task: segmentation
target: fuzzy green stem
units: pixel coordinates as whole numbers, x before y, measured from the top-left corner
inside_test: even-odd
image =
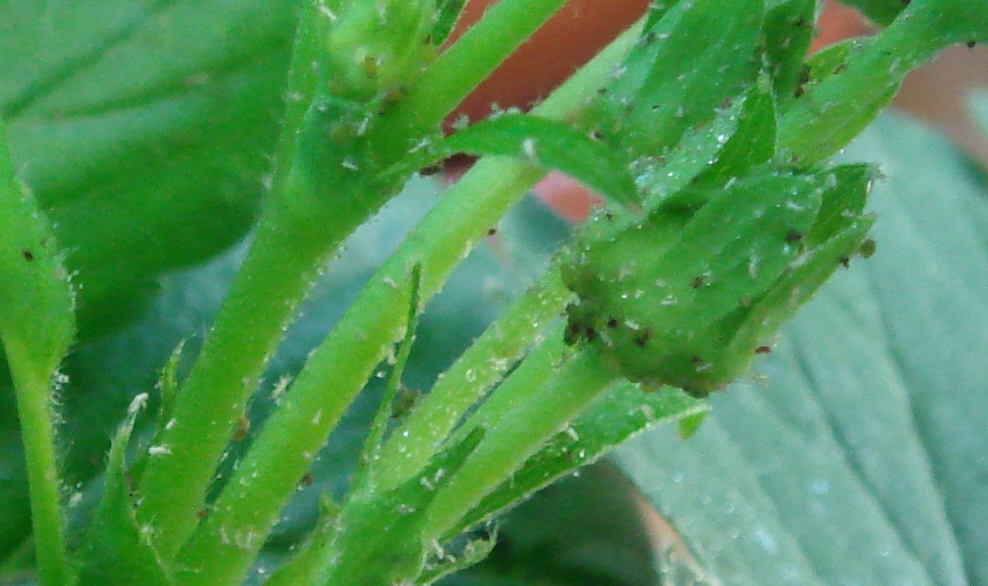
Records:
[[[387,186],[364,193],[363,177],[348,178],[348,170],[317,163],[310,167],[298,167],[303,142],[318,139],[319,129],[302,132],[311,120],[318,124],[321,110],[315,103],[315,77],[303,70],[319,59],[320,31],[326,20],[314,2],[304,12],[289,81],[298,85],[288,88],[289,103],[272,190],[266,203],[256,238],[197,360],[179,394],[173,419],[155,442],[156,453],[140,478],[141,499],[137,511],[139,521],[154,527],[152,538],[163,559],[170,559],[196,529],[201,502],[240,415],[301,300],[307,295],[320,267],[345,237],[388,198]],[[394,149],[395,145],[406,143],[408,129],[389,121],[377,125],[392,129],[365,139],[378,160],[399,161],[408,152]],[[525,26],[518,30],[502,31],[496,50],[475,38],[472,42],[482,60],[501,61],[530,34]],[[416,119],[424,128],[437,127],[447,112],[433,109]],[[474,86],[461,80],[459,86],[444,86],[456,105]],[[531,15],[518,21],[509,20],[504,24],[539,26]],[[329,192],[326,200],[312,197],[314,188]],[[503,4],[515,5],[517,13],[524,0],[506,0]],[[309,151],[325,149],[325,145],[305,143]],[[333,222],[323,222],[323,213],[333,214]],[[552,11],[533,11],[546,19]],[[543,0],[533,6],[560,2],[556,0]],[[309,169],[325,172],[315,179]]]
[[[154,542],[162,556],[170,559],[195,528],[200,504],[233,428],[296,307],[315,277],[319,261],[326,253],[325,241],[298,237],[279,222],[278,209],[268,205],[257,236],[193,368],[179,393],[172,420],[155,442],[161,453],[151,458],[141,478],[138,519],[155,527]],[[288,102],[274,167],[275,172],[270,200],[289,199],[303,187],[290,179],[297,135],[315,92],[316,79],[311,66],[318,53],[317,14],[314,4],[307,4],[301,19],[289,75]],[[344,232],[326,239],[342,241]]]
[[[452,188],[372,279],[329,336],[315,352],[257,438],[205,520],[178,560],[182,566],[196,569],[187,582],[189,586],[225,583],[244,572],[317,452],[394,341],[400,336],[408,301],[408,288],[396,285],[408,279],[409,269],[419,262],[422,268],[422,300],[432,297],[457,263],[545,172],[527,163],[496,157],[479,164]],[[570,79],[539,107],[539,115],[563,119],[577,113],[606,81],[616,63],[626,54],[640,32],[640,27],[633,27]]]
[[[573,295],[561,281],[558,271],[553,267],[509,309],[499,317],[443,375],[415,407],[400,427],[396,429],[382,451],[375,467],[379,470],[375,475],[379,491],[397,486],[425,466],[454,427],[464,415],[515,363],[524,350],[537,339],[547,323],[558,316]]]
[[[616,379],[613,371],[604,364],[597,350],[585,348],[573,356],[547,381],[538,388],[528,388],[529,397],[516,408],[500,413],[496,420],[490,422],[482,441],[446,487],[438,493],[429,510],[427,523],[424,528],[424,537],[442,540],[449,537],[448,533],[488,494],[499,486],[551,437],[570,422],[603,393]]]
[[[542,383],[550,378],[554,370],[563,362],[568,346],[563,342],[562,327],[555,327],[545,332],[546,340],[528,354],[514,372],[502,382],[498,386],[484,402],[440,448],[457,444],[479,427],[488,428],[495,426],[500,418],[528,403],[532,397],[532,389],[538,388]]]
[[[39,583],[43,586],[61,586],[72,583],[72,575],[66,556],[58,463],[56,451],[52,378],[72,341],[74,326],[70,288],[58,260],[53,257],[54,244],[46,221],[29,192],[16,181],[6,140],[4,124],[0,119],[0,264],[0,339],[12,379],[25,458]]]
[[[7,348],[16,394],[21,433],[27,465],[30,500],[39,583],[43,586],[63,586],[70,583],[70,571],[65,555],[62,511],[60,505],[60,480],[54,441],[55,435],[53,426],[50,399],[51,388],[47,377],[38,377],[22,371],[15,365],[26,358],[17,356],[17,350],[8,344]]]
[[[432,131],[435,121],[443,119],[512,52],[568,0],[501,0],[489,9],[482,18],[440,56],[414,83],[401,103],[389,115],[389,124],[371,130],[371,140],[391,147],[382,153],[384,160],[397,159],[403,156],[419,137]],[[405,135],[396,141],[396,132]]]

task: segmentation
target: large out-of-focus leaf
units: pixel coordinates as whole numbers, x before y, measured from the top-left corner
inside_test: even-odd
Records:
[[[78,271],[85,332],[124,315],[122,303],[147,292],[161,271],[207,258],[242,237],[252,221],[277,134],[296,4],[285,0],[157,0],[33,1],[0,2],[0,115],[8,120],[11,146],[16,165],[56,225],[56,235],[68,252],[69,269]]]
[[[715,584],[988,584],[988,450],[988,400],[988,216],[985,185],[944,141],[902,119],[886,118],[866,133],[848,153],[855,160],[879,160],[887,177],[871,202],[880,219],[874,230],[880,252],[871,260],[855,262],[796,317],[760,371],[765,378],[733,386],[727,394],[712,399],[713,414],[691,440],[682,442],[671,429],[661,429],[635,440],[619,451],[619,461],[657,508],[675,524]]]

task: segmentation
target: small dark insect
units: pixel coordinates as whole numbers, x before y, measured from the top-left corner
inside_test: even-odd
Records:
[[[392,407],[391,417],[394,419],[400,419],[406,416],[411,410],[419,398],[419,392],[407,388],[402,384],[398,390],[396,398]]]
[[[497,234],[498,231],[496,227],[492,227],[487,231],[487,235],[489,236],[493,236]]]
[[[841,265],[842,265],[844,269],[849,268],[850,262],[850,257],[846,256],[840,256],[838,260]]]
[[[232,439],[236,442],[240,442],[245,440],[250,429],[250,420],[245,416],[241,416],[237,422],[237,426]]]
[[[794,91],[794,96],[797,98],[802,97],[805,93],[805,86],[810,82],[811,70],[808,65],[803,65],[799,72],[797,80],[797,85]]]
[[[564,340],[567,344],[572,345],[581,339],[583,332],[580,325],[573,323],[569,323],[565,329]]]
[[[705,275],[698,275],[692,279],[691,284],[691,288],[698,289],[704,286],[706,282],[706,278]]]
[[[634,340],[635,344],[640,347],[644,347],[652,337],[652,330],[649,328],[645,328]]]
[[[786,242],[793,244],[797,243],[803,240],[804,234],[794,229],[790,229],[787,233],[785,237]]]
[[[703,362],[702,358],[698,356],[693,356],[689,361],[693,364],[699,364]]]
[[[604,137],[603,136],[603,135],[599,130],[595,129],[590,132],[590,137],[595,140],[599,140]]]
[[[32,251],[26,249],[21,252],[23,256],[26,261],[30,262],[34,260],[34,255]]]
[[[965,43],[967,47],[972,49],[976,47],[978,41],[974,40],[970,40]]]
[[[771,353],[771,348],[768,346],[762,345],[764,346],[759,346],[755,351],[756,354],[766,354]]]
[[[861,244],[858,252],[861,257],[867,259],[874,255],[877,249],[876,243],[874,239],[869,238],[864,240]]]
[[[592,342],[597,339],[598,335],[597,331],[592,328],[587,328],[584,332],[588,341]]]
[[[619,324],[618,320],[616,318],[610,317],[607,321],[607,326],[610,328],[616,328]]]
[[[424,167],[419,170],[419,175],[424,176],[432,176],[441,173],[443,169],[442,165],[437,164]]]
[[[311,472],[306,472],[302,477],[298,485],[302,488],[307,488],[312,486],[314,482],[314,478]]]

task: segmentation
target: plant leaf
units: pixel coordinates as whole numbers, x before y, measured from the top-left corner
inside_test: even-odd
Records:
[[[16,385],[41,380],[45,389],[74,339],[75,329],[73,309],[73,294],[50,224],[30,191],[15,179],[6,145],[2,122],[0,122],[0,213],[0,335]]]
[[[128,412],[128,416],[117,432],[110,451],[103,495],[95,518],[90,526],[78,553],[79,579],[81,584],[96,586],[119,586],[125,584],[145,584],[149,586],[171,586],[175,584],[151,544],[149,535],[143,533],[136,519],[128,488],[125,463],[126,450],[133,431],[137,414],[148,398],[146,393],[135,397]]]
[[[0,4],[0,21],[6,24],[0,39],[0,112],[8,120],[13,161],[56,226],[56,236],[68,252],[68,269],[78,274],[82,331],[92,333],[129,318],[163,271],[208,258],[241,238],[253,221],[277,132],[293,27],[292,2],[249,0],[195,2],[186,0],[136,3],[119,0],[99,0],[83,3],[57,0],[44,3],[7,2]]]
[[[566,123],[525,114],[506,114],[481,121],[443,140],[431,154],[436,161],[459,153],[524,157],[536,165],[564,172],[620,207],[635,209],[638,205],[639,199],[634,181],[627,170],[625,162],[617,153]]]
[[[706,412],[707,408],[704,403],[670,387],[666,387],[656,392],[645,392],[631,384],[621,384],[610,391],[574,422],[569,428],[553,437],[542,450],[530,458],[519,471],[481,502],[462,523],[464,530],[512,506],[561,477],[597,460],[625,440],[659,424]]]
[[[831,282],[784,331],[780,345],[760,370],[766,381],[738,385],[712,400],[713,412],[694,437],[683,443],[670,428],[640,437],[619,450],[619,461],[658,510],[671,520],[707,569],[711,583],[888,584],[979,584],[988,582],[988,498],[981,473],[986,469],[985,395],[988,312],[981,301],[988,293],[988,258],[985,236],[988,220],[985,185],[942,141],[925,130],[890,116],[871,129],[848,151],[855,159],[881,159],[888,181],[872,201],[880,219],[874,230],[883,251]]]
[[[439,46],[444,43],[452,32],[459,18],[466,3],[466,0],[437,0],[437,10],[436,21],[431,33],[431,38],[432,44]]]

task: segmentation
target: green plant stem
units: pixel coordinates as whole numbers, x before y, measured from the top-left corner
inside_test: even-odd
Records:
[[[603,393],[616,379],[614,373],[603,362],[597,350],[585,349],[576,353],[538,388],[527,387],[529,397],[518,406],[506,405],[507,409],[493,417],[480,444],[444,489],[438,493],[429,510],[423,538],[446,539],[462,518],[466,515],[488,494],[499,486],[551,437],[570,422]]]
[[[16,181],[6,140],[4,123],[0,119],[0,337],[13,383],[26,467],[39,583],[43,586],[61,586],[72,583],[72,574],[66,556],[60,479],[55,441],[55,420],[52,379],[73,339],[74,327],[70,286],[54,252],[56,248],[47,222],[30,193]]]
[[[303,70],[318,61],[320,27],[327,20],[313,3],[304,11],[289,80],[294,85],[288,88],[289,104],[270,196],[266,203],[255,240],[193,368],[179,393],[173,419],[154,444],[160,454],[150,459],[139,483],[141,497],[137,510],[138,520],[153,527],[152,539],[164,559],[171,559],[196,528],[201,502],[235,426],[268,361],[327,258],[343,239],[389,197],[387,188],[363,194],[359,180],[351,181],[336,166],[322,180],[332,184],[312,186],[310,177],[296,169],[297,142],[306,139],[300,131],[313,111],[315,77]],[[535,10],[528,17],[505,21],[504,25],[523,25],[520,30],[502,31],[496,43],[484,43],[474,35],[471,42],[480,61],[500,62],[528,36],[527,30],[549,16],[553,11]],[[396,144],[405,144],[411,127],[401,127],[390,121],[379,125],[393,130],[367,139],[367,144],[379,146],[374,155],[400,161],[407,151],[395,151]],[[484,66],[443,86],[453,108],[487,74]],[[438,126],[446,113],[434,108],[416,120],[425,128]],[[316,187],[338,198],[318,204],[312,193]],[[309,203],[333,215],[333,222],[323,222],[323,214],[308,208]],[[516,6],[508,15],[519,13],[524,0],[506,0],[501,3]],[[544,0],[528,4],[532,7],[555,4],[561,0]]]
[[[532,389],[538,388],[542,383],[550,378],[556,368],[563,362],[568,347],[563,341],[561,327],[555,327],[545,333],[546,337],[545,341],[529,353],[514,372],[504,380],[450,438],[437,448],[458,444],[478,427],[489,428],[496,426],[500,417],[528,403],[532,396]]]
[[[510,54],[568,0],[502,0],[488,9],[484,16],[436,59],[408,89],[406,97],[388,114],[389,124],[372,129],[369,134],[372,141],[386,146],[380,154],[383,160],[399,160],[415,142],[432,131],[437,120],[442,120]]]
[[[16,393],[21,434],[27,466],[32,520],[36,550],[39,583],[43,586],[63,586],[70,583],[70,572],[65,555],[62,512],[60,505],[60,480],[54,443],[55,434],[52,422],[53,417],[50,400],[51,388],[47,377],[38,377],[24,371],[16,366],[18,362],[30,358],[17,356],[17,350],[6,344]]]
[[[451,271],[502,215],[545,173],[537,167],[509,159],[495,158],[480,163],[453,187],[368,284],[323,344],[315,351],[214,504],[213,509],[180,556],[179,564],[196,570],[188,579],[187,586],[223,584],[244,572],[320,447],[387,351],[400,334],[409,300],[407,287],[397,286],[406,279],[412,266],[421,263],[423,302],[434,294]],[[640,25],[628,31],[570,79],[539,107],[540,115],[562,119],[578,112],[608,78],[615,64],[627,53],[640,32]]]
[[[234,426],[295,309],[316,274],[315,260],[323,256],[322,247],[303,246],[312,240],[294,238],[272,215],[268,208],[250,253],[242,266],[191,373],[180,389],[172,418],[155,444],[166,453],[149,460],[140,480],[141,499],[137,508],[138,519],[156,528],[153,539],[160,554],[167,559],[174,554],[195,528],[199,506]],[[290,179],[297,135],[315,92],[316,79],[311,65],[318,53],[318,14],[313,3],[306,4],[301,18],[290,70],[285,118],[277,148],[270,201],[289,196],[299,185]]]
[[[430,391],[415,406],[407,418],[392,434],[374,465],[378,470],[375,476],[379,491],[398,486],[425,466],[447,436],[464,415],[514,364],[527,347],[535,341],[548,323],[559,315],[573,295],[562,282],[557,269],[552,267],[478,338],[436,382]]]

